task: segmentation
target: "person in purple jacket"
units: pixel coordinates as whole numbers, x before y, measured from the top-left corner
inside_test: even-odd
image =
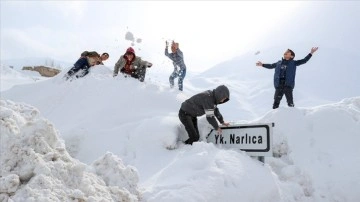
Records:
[[[269,69],[275,69],[274,77],[274,81],[275,93],[274,98],[273,109],[278,108],[284,93],[289,107],[294,107],[293,96],[293,90],[295,86],[295,79],[297,66],[304,64],[312,57],[313,53],[317,51],[319,47],[313,47],[308,55],[304,59],[298,60],[294,60],[295,54],[290,48],[285,51],[283,59],[275,63],[271,64],[264,64],[259,61],[255,65]]]

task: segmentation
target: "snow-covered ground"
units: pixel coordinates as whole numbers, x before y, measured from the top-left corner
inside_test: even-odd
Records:
[[[106,153],[89,166],[71,157],[65,148],[64,142],[58,137],[58,132],[50,122],[42,118],[39,111],[35,108],[28,105],[1,100],[0,102],[1,106],[1,138],[0,152],[1,156],[0,161],[1,165],[0,176],[0,201],[37,201],[35,202],[46,201],[136,201],[139,199],[138,182],[138,175],[135,168],[128,166],[124,166],[123,162],[116,156],[110,153]]]
[[[1,74],[0,77],[0,92],[3,91],[7,90],[11,88],[16,85],[20,85],[38,82],[43,81],[49,79],[41,76],[38,72],[26,70],[18,70],[10,68],[7,66],[0,65],[0,69]]]
[[[62,69],[66,69],[70,67],[73,63],[72,62],[68,62],[62,61],[47,57],[30,57],[28,58],[8,59],[0,61],[2,66],[11,66],[15,69],[17,70],[21,70],[24,66],[46,66],[62,70]],[[79,52],[79,58],[80,56],[81,52],[80,54]],[[74,60],[76,59],[75,57]]]
[[[65,71],[53,78],[45,81],[13,87],[9,90],[1,92],[1,155],[1,163],[7,165],[21,157],[8,148],[18,146],[30,141],[23,150],[31,151],[26,161],[21,161],[16,169],[1,169],[1,190],[3,198],[9,197],[15,200],[36,193],[34,201],[38,201],[43,197],[58,197],[81,198],[95,201],[103,195],[106,201],[111,198],[116,201],[112,187],[117,186],[115,193],[128,193],[115,195],[145,201],[350,201],[359,201],[360,175],[360,149],[357,145],[360,140],[360,97],[356,96],[330,103],[329,99],[308,98],[301,96],[295,96],[296,108],[281,107],[276,110],[270,110],[272,102],[272,71],[251,66],[260,76],[241,79],[234,73],[214,67],[212,75],[208,72],[198,76],[189,76],[185,83],[185,91],[170,90],[167,83],[150,77],[158,70],[151,68],[145,82],[141,83],[131,78],[112,77],[111,67],[96,66],[87,77],[70,82],[64,82],[61,78]],[[220,84],[228,85],[231,93],[229,102],[219,107],[226,121],[233,123],[253,123],[274,122],[274,153],[277,158],[267,158],[265,166],[248,156],[244,152],[233,150],[225,150],[204,142],[196,143],[192,146],[182,145],[178,149],[169,151],[165,147],[174,143],[178,134],[185,135],[177,116],[181,102],[198,92],[214,88]],[[211,128],[203,117],[198,120],[202,141]],[[42,187],[40,177],[48,179],[55,187],[45,191],[39,191]],[[28,179],[12,185],[22,169],[27,169]],[[101,186],[101,190],[94,196],[92,192],[95,188],[84,187],[80,181],[88,182],[95,187]],[[54,162],[51,157],[57,157],[60,165],[68,163],[73,166],[54,169]],[[72,179],[81,179],[77,184],[58,177],[65,172]],[[356,82],[348,91],[357,94]],[[39,140],[42,145],[32,144],[31,140]],[[306,98],[309,106],[303,108]],[[127,174],[128,170],[133,170],[132,175]],[[303,82],[300,75],[298,82]],[[82,163],[72,158],[79,159]],[[40,167],[45,169],[34,169]]]

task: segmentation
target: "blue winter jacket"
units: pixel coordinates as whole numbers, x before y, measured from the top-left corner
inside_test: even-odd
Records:
[[[167,47],[165,50],[165,55],[170,58],[173,62],[174,67],[174,71],[177,71],[177,67],[181,68],[179,69],[181,70],[186,69],[186,65],[185,65],[182,51],[179,49],[174,53],[169,53]]]
[[[310,52],[304,59],[298,60],[289,60],[287,63],[286,73],[285,80],[285,86],[290,86],[288,87],[294,88],[295,86],[295,82],[296,70],[297,66],[304,64],[312,57],[312,54]],[[280,74],[281,66],[284,60],[284,59],[272,64],[263,64],[262,66],[268,69],[274,69],[275,67],[274,80],[274,84],[275,88],[278,88],[280,84]]]

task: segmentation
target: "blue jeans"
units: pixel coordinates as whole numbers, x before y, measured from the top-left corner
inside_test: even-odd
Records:
[[[178,86],[180,91],[183,91],[183,79],[185,78],[186,74],[186,69],[182,69],[178,71],[173,70],[175,71],[170,75],[169,80],[171,89],[173,86],[174,88],[174,80],[177,76],[178,78]]]

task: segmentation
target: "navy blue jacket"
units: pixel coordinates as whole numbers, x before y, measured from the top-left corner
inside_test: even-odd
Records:
[[[70,76],[74,75],[76,73],[80,70],[83,70],[83,75],[81,76],[85,76],[89,71],[90,66],[91,67],[88,61],[87,57],[82,57],[73,65],[75,66],[71,68],[67,74]]]
[[[296,70],[297,66],[304,64],[312,57],[312,54],[310,52],[304,59],[298,60],[292,60],[287,61],[286,75],[285,78],[285,86],[290,86],[288,87],[294,88],[295,86],[295,82]],[[274,69],[275,67],[274,80],[274,84],[275,88],[278,88],[280,84],[280,72],[282,63],[287,60],[282,59],[282,60],[272,64],[263,64],[262,66],[268,69]]]

